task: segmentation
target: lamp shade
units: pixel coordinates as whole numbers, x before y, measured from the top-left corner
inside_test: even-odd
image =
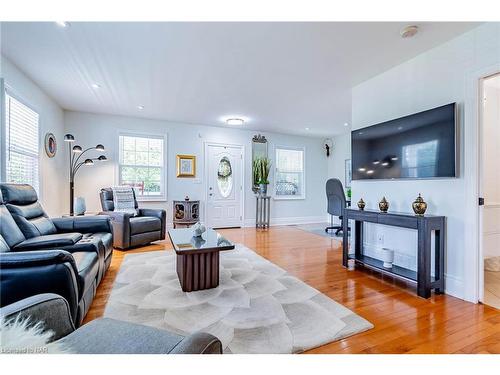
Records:
[[[75,140],[73,135],[71,134],[65,134],[64,139],[64,141],[69,142],[74,142]]]
[[[92,159],[85,159],[84,164],[87,165],[93,165],[94,163]]]
[[[72,151],[75,153],[81,153],[82,151],[82,150],[81,146],[77,145],[75,145],[74,147],[73,145]]]
[[[95,149],[99,151],[105,151],[105,149],[104,145],[100,144],[96,145]]]
[[[107,161],[107,157],[104,155],[100,155],[97,159],[100,161]]]

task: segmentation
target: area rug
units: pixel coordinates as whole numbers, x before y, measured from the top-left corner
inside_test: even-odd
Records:
[[[176,273],[176,257],[174,252],[162,251],[126,255],[118,274],[104,313],[105,317],[148,325],[183,335],[187,335],[199,331],[211,333],[222,341],[224,353],[298,353],[370,329],[373,325],[351,311],[245,247],[238,244],[235,250],[221,252],[220,263],[220,285],[216,288],[188,293],[182,292]]]
[[[336,239],[342,239],[342,232],[340,232],[337,236],[335,233],[336,230],[331,230],[327,232],[325,232],[325,228],[331,224],[326,223],[324,224],[313,224],[297,225],[293,225],[295,228],[311,233],[324,237],[326,237]]]

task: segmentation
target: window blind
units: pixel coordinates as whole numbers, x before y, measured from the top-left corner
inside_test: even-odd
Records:
[[[6,93],[5,95],[6,137],[6,182],[21,183],[31,184],[38,193],[39,190],[39,149],[38,145],[39,135],[39,114],[15,98]]]

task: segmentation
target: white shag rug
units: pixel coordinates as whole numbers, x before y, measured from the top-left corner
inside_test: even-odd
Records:
[[[183,335],[187,335],[199,331],[211,333],[221,340],[225,353],[298,353],[373,328],[372,324],[343,306],[242,245],[238,244],[234,250],[220,252],[220,285],[216,288],[186,293],[181,290],[176,271],[176,254],[170,251],[161,251],[126,255],[118,274],[104,313],[105,317],[148,325]]]

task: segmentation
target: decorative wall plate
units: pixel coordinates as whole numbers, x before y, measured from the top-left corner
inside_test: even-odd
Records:
[[[46,153],[49,158],[53,158],[56,154],[57,150],[57,143],[55,135],[52,133],[47,133],[45,136],[45,142],[44,140],[45,145],[45,149]]]

